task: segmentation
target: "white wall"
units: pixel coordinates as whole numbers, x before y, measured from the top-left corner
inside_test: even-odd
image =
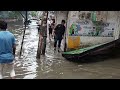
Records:
[[[109,11],[107,17],[107,21],[109,22],[113,22],[117,25],[116,26],[114,33],[114,38],[117,39],[119,38],[120,27],[119,26],[120,22],[118,21],[120,20],[119,15],[120,13],[117,11]]]
[[[56,16],[56,24],[60,24],[61,22],[61,20],[64,20],[62,19],[67,20],[67,11],[57,11]]]
[[[100,37],[96,36],[98,37],[92,36],[80,36],[80,41],[81,39],[80,44],[81,45],[90,45],[88,44],[93,45],[103,43],[112,41],[116,39],[118,39],[119,35],[120,28],[119,21],[120,20],[118,16],[119,12],[117,15],[117,12],[113,11],[106,11],[108,12],[103,11],[103,13],[104,13],[102,18],[106,18],[103,20],[109,21],[107,22],[112,22],[116,23],[116,29],[115,27],[114,37]],[[71,17],[73,21],[76,19],[78,19],[78,14],[79,16],[78,11],[69,11],[67,24],[68,24],[66,37],[68,37],[69,24],[70,24],[69,20]],[[61,23],[61,20],[64,19],[66,20],[67,16],[65,11],[62,11],[65,13],[57,12],[56,15],[56,22],[57,24]],[[62,41],[62,46],[64,46],[64,41]],[[68,38],[67,39],[68,41]]]
[[[116,39],[118,39],[119,35],[119,29],[118,25],[120,24],[118,21],[118,14],[120,14],[115,11],[103,11],[102,15],[103,13],[103,15],[102,19],[103,17],[105,21],[105,18],[107,22],[111,22],[115,23],[114,37],[99,37],[93,38],[95,37],[91,38],[93,37],[89,38],[90,39],[88,40],[93,39],[94,44],[95,42],[94,41],[103,43],[104,42],[108,42],[112,41]],[[85,37],[84,36],[84,38],[85,38]],[[81,37],[81,39],[82,39],[82,38]],[[92,41],[91,40],[91,42],[92,42]]]
[[[103,21],[111,22],[115,23],[115,27],[114,36],[115,40],[119,38],[120,30],[120,11],[102,11],[99,19],[102,18],[105,20]]]
[[[118,37],[117,25],[115,29],[115,37],[98,37],[98,36],[96,37],[95,36],[80,36],[80,45],[95,45],[95,44],[106,43],[106,42],[109,42],[115,40],[115,38],[117,38]],[[110,12],[108,13],[108,12],[105,13],[105,11],[104,11],[104,16],[109,15],[107,16],[107,21],[109,22],[110,21],[110,22],[116,22],[117,19],[117,17],[114,12]],[[72,14],[75,14],[75,11],[71,11],[69,12],[69,15],[68,15],[69,17],[68,17],[67,37],[68,37],[69,24],[70,23],[69,20],[70,18],[73,18],[73,21],[74,21],[74,18],[77,19],[77,17],[74,17],[74,18],[72,17]],[[78,13],[76,13],[76,16],[79,16],[77,15]],[[106,17],[105,17],[105,20],[106,20]],[[67,38],[67,40],[69,39]],[[109,14],[109,13],[111,13]],[[75,15],[74,15],[75,16]],[[103,17],[104,18],[104,17]],[[67,42],[68,43],[68,42]]]
[[[114,40],[114,38],[112,37],[96,37],[84,36],[80,36],[80,41],[81,39],[80,44],[81,45],[96,45],[97,44],[109,42]]]

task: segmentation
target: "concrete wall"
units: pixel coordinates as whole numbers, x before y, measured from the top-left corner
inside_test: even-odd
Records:
[[[97,13],[97,21],[100,21],[102,18],[103,21],[107,21],[107,19],[108,11],[100,11],[95,13]]]
[[[67,20],[67,11],[56,11],[56,24],[60,24],[62,22],[60,21],[64,19],[65,20]]]
[[[101,14],[102,15],[98,17],[99,21],[102,17],[103,19],[103,21],[113,22],[116,23],[116,27],[114,33],[114,37],[100,37],[96,36],[98,37],[92,36],[80,36],[80,42],[79,46],[86,45],[93,45],[103,43],[112,41],[118,38],[119,36],[119,30],[120,30],[118,26],[119,26],[118,17],[116,13],[117,12],[109,11],[102,11]],[[75,14],[75,11],[70,11],[68,15],[69,16],[68,19],[68,24],[67,31],[69,30],[69,22],[70,24],[69,20],[70,18],[74,18],[73,21],[74,23],[74,19],[77,19],[78,13],[77,11],[76,14],[76,15],[73,15],[75,17],[72,17],[72,13],[73,14]],[[68,41],[68,37],[69,37],[67,32],[67,42]]]
[[[98,15],[97,20],[101,20],[102,17],[103,19],[103,21],[112,22],[113,22],[117,25],[116,26],[114,33],[114,37],[101,37],[95,36],[97,37],[93,36],[79,36],[80,38],[80,42],[79,46],[96,45],[94,44],[97,44],[104,43],[112,41],[116,39],[118,39],[119,35],[120,27],[119,23],[120,25],[120,18],[119,20],[120,14],[119,16],[120,12],[110,11],[101,11],[100,15]],[[69,20],[71,19],[71,17],[73,22],[78,19],[79,19],[78,15],[79,17],[79,11],[69,11],[68,16],[67,25],[67,29],[66,27],[67,31],[66,36],[67,37],[66,40],[68,45],[68,36],[69,38],[68,33],[70,21]],[[67,12],[65,11],[61,11],[63,12],[56,12],[56,24],[62,23],[61,22],[61,20],[64,19],[66,20],[67,18]],[[62,42],[62,46],[64,47],[64,39]]]
[[[103,19],[103,21],[111,22],[115,23],[116,27],[114,33],[114,38],[116,39],[120,38],[119,37],[120,32],[119,34],[120,30],[120,12],[118,11],[101,11],[100,15],[97,16],[97,17],[99,21],[102,17]]]
[[[120,19],[119,17],[120,13],[117,11],[109,11],[107,17],[107,21],[109,22],[113,22],[117,25],[116,26],[114,33],[114,38],[117,39],[119,38],[120,26],[119,28],[120,21],[119,23]]]
[[[101,11],[101,13],[102,14],[98,15],[98,19],[103,18],[104,20],[102,21],[112,22],[116,24],[116,27],[114,33],[114,38],[116,39],[120,38],[119,37],[120,32],[119,34],[120,30],[120,11]]]
[[[114,38],[110,37],[94,37],[84,36],[80,36],[80,41],[81,39],[80,44],[81,46],[84,45],[82,46],[87,45],[96,45],[97,44],[109,42],[114,40]]]

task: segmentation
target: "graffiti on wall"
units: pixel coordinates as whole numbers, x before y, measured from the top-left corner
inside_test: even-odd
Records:
[[[90,21],[77,21],[75,22],[70,25],[69,32],[69,36],[96,36],[109,37],[113,37],[115,26],[115,24],[113,23],[104,23],[106,22],[102,23],[104,22],[101,23],[100,21],[98,22],[99,21],[94,22]]]
[[[89,11],[90,12],[86,11],[82,12],[84,11],[79,11],[78,19],[79,18],[81,20],[86,20],[84,19],[89,20],[91,20],[97,18],[95,16],[95,12],[91,12]]]
[[[110,37],[113,37],[115,28],[115,23],[106,22],[100,21],[97,21],[93,22],[94,27],[96,32],[95,35],[96,36]]]
[[[90,22],[86,21],[78,21],[76,22],[71,24],[69,31],[69,35],[74,36],[80,36],[78,35],[84,36],[88,35],[88,33],[92,30],[92,26],[91,26]]]

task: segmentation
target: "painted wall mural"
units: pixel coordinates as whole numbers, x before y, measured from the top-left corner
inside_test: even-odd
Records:
[[[69,36],[96,36],[109,37],[113,37],[115,26],[115,24],[114,23],[110,23],[98,21],[94,21],[94,22],[85,20],[81,21],[82,20],[78,21],[77,21],[70,24],[69,31]]]

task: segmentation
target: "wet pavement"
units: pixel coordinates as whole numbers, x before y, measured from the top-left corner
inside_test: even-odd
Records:
[[[53,39],[51,43],[47,40],[46,54],[39,59],[36,59],[36,56],[38,44],[38,30],[37,30],[35,22],[31,22],[33,23],[27,28],[25,37],[24,42],[22,55],[20,59],[18,58],[20,50],[20,46],[22,39],[22,35],[23,29],[22,25],[18,28],[12,28],[17,30],[16,31],[12,30],[12,31],[16,37],[17,45],[16,59],[15,64],[16,78],[19,79],[109,79],[120,78],[120,57],[116,58],[112,58],[107,60],[102,60],[98,62],[88,63],[77,63],[66,60],[61,56],[61,53],[55,52],[53,50]],[[8,78],[8,71],[5,77]]]

